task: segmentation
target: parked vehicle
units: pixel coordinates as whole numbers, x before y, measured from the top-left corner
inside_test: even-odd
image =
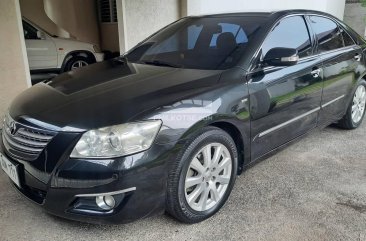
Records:
[[[67,38],[62,38],[55,36],[53,36],[30,21],[24,18],[23,19],[23,28],[29,65],[32,72],[39,71],[65,72],[97,62],[103,61],[104,54],[99,50],[98,46],[91,44]]]
[[[270,13],[235,13],[183,18],[152,35],[123,56],[57,76],[50,81],[37,84],[20,95],[12,102],[5,120],[0,149],[2,165],[17,190],[52,214],[71,219],[92,222],[127,222],[165,211],[182,222],[195,223],[209,218],[223,206],[234,186],[236,176],[249,166],[311,131],[335,123],[344,129],[355,129],[360,125],[365,113],[366,92],[365,41],[346,25],[331,15],[315,11],[288,10]]]

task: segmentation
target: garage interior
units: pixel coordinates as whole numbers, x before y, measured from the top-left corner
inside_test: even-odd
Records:
[[[284,235],[289,240],[366,240],[366,186],[364,181],[366,173],[366,160],[364,148],[359,148],[366,146],[366,122],[357,132],[346,132],[330,127],[295,144],[281,153],[262,162],[239,177],[229,202],[221,212],[210,220],[193,226],[182,225],[165,216],[151,218],[123,226],[103,226],[77,223],[56,218],[46,214],[34,206],[29,207],[27,200],[23,200],[8,184],[4,175],[0,175],[0,236],[8,238],[4,240],[103,240],[205,240],[210,237],[220,240],[283,240]],[[69,38],[97,45],[105,54],[107,59],[125,52],[156,31],[170,23],[186,16],[224,12],[264,11],[287,8],[301,8],[314,9],[331,13],[348,23],[362,34],[364,27],[353,26],[356,7],[345,13],[345,0],[320,0],[296,1],[280,0],[276,1],[260,0],[254,2],[238,0],[225,1],[215,0],[48,0],[0,0],[0,7],[0,74],[0,117],[2,118],[13,98],[32,85],[32,81],[52,77],[54,73],[30,73],[21,17],[28,19],[54,35],[63,38]],[[361,4],[353,0],[351,4]]]

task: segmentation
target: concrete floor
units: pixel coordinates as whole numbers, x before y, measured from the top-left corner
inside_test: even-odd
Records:
[[[50,216],[16,193],[10,186],[4,174],[0,172],[0,241],[17,240],[73,240],[174,240],[328,240],[366,240],[366,121],[359,130],[345,131],[330,127],[307,137],[274,156],[258,164],[239,176],[231,196],[221,211],[209,220],[193,225],[180,224],[167,216],[153,217],[126,225],[102,226],[73,222]]]

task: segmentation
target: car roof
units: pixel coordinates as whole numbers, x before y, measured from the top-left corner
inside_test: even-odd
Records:
[[[227,13],[209,14],[205,15],[189,16],[190,17],[241,17],[248,16],[248,17],[252,16],[267,17],[272,17],[276,18],[281,17],[288,15],[295,14],[313,14],[327,16],[335,18],[333,15],[323,12],[314,10],[300,9],[293,9],[289,10],[272,11],[268,12],[243,12]]]

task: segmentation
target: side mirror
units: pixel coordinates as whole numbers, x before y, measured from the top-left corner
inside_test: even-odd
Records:
[[[273,48],[268,51],[263,60],[263,62],[271,66],[291,66],[297,64],[297,63],[299,59],[298,51],[296,49],[288,48]]]
[[[37,37],[40,39],[45,39],[46,38],[45,34],[41,31],[38,30],[37,33]]]

